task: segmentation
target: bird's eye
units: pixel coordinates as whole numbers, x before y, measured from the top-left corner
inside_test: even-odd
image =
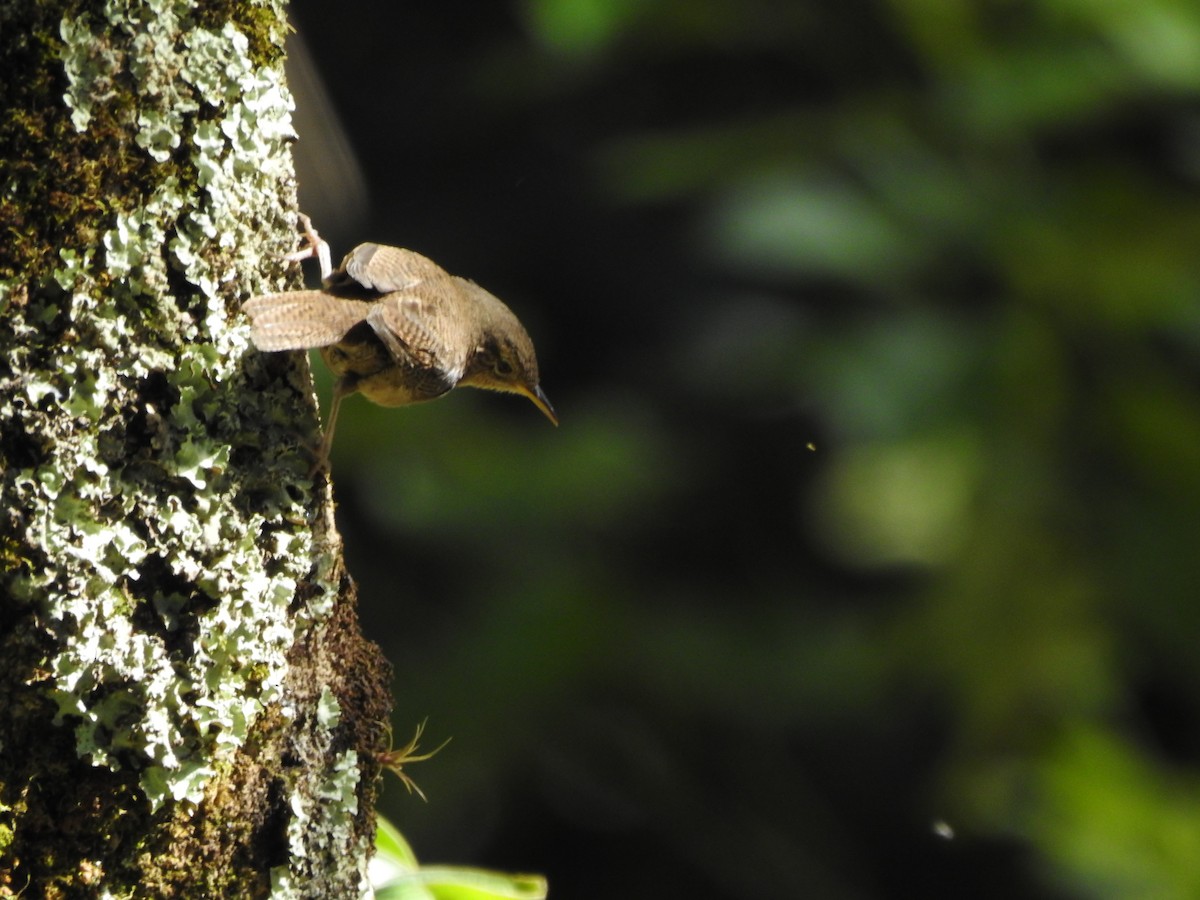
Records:
[[[493,368],[496,375],[502,378],[507,378],[512,376],[514,369],[511,363],[505,359],[501,357],[494,362]]]

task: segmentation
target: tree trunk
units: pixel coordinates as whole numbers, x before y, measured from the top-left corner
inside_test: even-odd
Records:
[[[285,288],[296,276],[280,259],[295,237],[290,101],[282,73],[283,11],[280,2],[0,0],[0,528],[0,896],[352,897],[367,892],[365,871],[373,841],[377,764],[389,712],[388,669],[375,646],[361,639],[324,475],[310,476],[317,423],[307,364],[299,354],[264,355],[251,349],[239,303],[252,294]]]

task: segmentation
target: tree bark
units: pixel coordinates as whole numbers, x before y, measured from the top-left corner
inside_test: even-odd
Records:
[[[300,355],[254,352],[238,306],[251,294],[286,288],[297,277],[279,258],[294,246],[295,220],[289,95],[283,80],[283,4],[277,0],[0,1],[0,375],[0,896],[351,897],[366,893],[380,747],[390,711],[387,664],[358,630],[353,584],[343,568],[327,479],[309,476],[317,424],[307,361]]]

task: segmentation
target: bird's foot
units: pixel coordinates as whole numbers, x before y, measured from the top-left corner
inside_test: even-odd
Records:
[[[313,449],[314,460],[310,473],[310,477],[315,477],[319,472],[324,471],[328,474],[331,470],[330,461],[330,454],[338,412],[343,398],[347,392],[345,378],[336,383],[327,422],[320,441]]]
[[[308,472],[309,479],[315,479],[319,475],[324,474],[327,478],[331,472],[331,466],[328,456],[324,453],[323,444],[312,445],[308,449],[312,457]]]
[[[319,234],[313,226],[310,218],[305,213],[300,213],[299,218],[303,230],[304,244],[300,249],[285,256],[285,260],[297,262],[314,257],[318,259],[321,271],[321,277],[323,281],[329,277],[332,272],[330,249],[328,244]]]

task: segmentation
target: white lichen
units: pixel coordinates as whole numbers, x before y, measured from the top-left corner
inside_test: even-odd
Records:
[[[360,897],[373,897],[366,855],[361,853],[355,836],[354,819],[358,811],[357,786],[361,776],[355,751],[346,751],[338,755],[315,790],[295,790],[288,801],[293,815],[288,827],[290,858],[288,866],[279,866],[271,871],[272,896],[278,900],[311,896],[314,879],[319,879],[323,860],[352,854],[359,862],[358,892]]]

